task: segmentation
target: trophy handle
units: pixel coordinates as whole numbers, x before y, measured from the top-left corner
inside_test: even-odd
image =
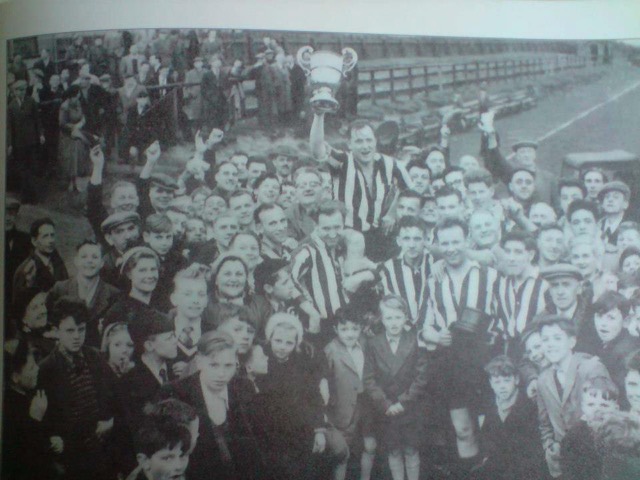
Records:
[[[342,50],[343,60],[343,76],[354,68],[358,60],[358,56],[355,50],[351,48],[347,47]]]
[[[299,49],[297,53],[297,62],[304,71],[306,75],[309,75],[311,71],[310,66],[310,59],[311,55],[315,50],[310,46],[304,46]]]

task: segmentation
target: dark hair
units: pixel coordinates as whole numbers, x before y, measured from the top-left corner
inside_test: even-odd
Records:
[[[422,207],[423,203],[423,197],[418,193],[413,190],[409,189],[404,189],[399,193],[398,197],[398,201],[402,198],[410,198],[417,199],[419,202],[420,207]]]
[[[561,232],[564,236],[564,231],[562,227],[557,223],[553,222],[555,223],[544,224],[539,227],[536,233],[536,238],[540,238],[540,237],[543,232],[554,230]]]
[[[436,191],[435,195],[436,199],[437,199],[450,196],[455,195],[461,203],[463,201],[462,197],[462,193],[458,190],[453,188],[446,184],[438,190]]]
[[[590,201],[577,199],[573,201],[569,206],[566,217],[570,222],[572,217],[578,210],[587,210],[593,214],[594,219],[598,220],[598,206],[594,203]]]
[[[448,166],[443,173],[444,178],[445,176],[445,182],[446,180],[446,176],[450,174],[451,173],[459,172],[463,174],[464,177],[465,170],[462,167],[458,166]]]
[[[80,93],[81,89],[79,85],[75,84],[76,85],[70,85],[68,89],[62,94],[62,101],[67,100],[75,97]]]
[[[71,317],[74,321],[76,325],[87,324],[89,321],[90,316],[89,311],[85,303],[73,297],[67,296],[63,296],[56,301],[49,316],[49,323],[55,327],[59,327],[60,323],[65,319]]]
[[[362,130],[368,127],[371,129],[375,137],[375,129],[372,124],[372,123],[367,120],[361,119],[357,119],[352,121],[349,126],[347,132],[347,137],[350,139],[354,131]]]
[[[182,453],[189,452],[191,441],[191,436],[190,432],[186,426],[178,423],[169,417],[149,416],[143,416],[140,421],[135,437],[135,441],[136,453],[151,457],[156,453],[166,448],[173,449],[180,444]]]
[[[408,172],[413,168],[417,168],[421,169],[426,170],[429,172],[429,177],[431,178],[432,177],[432,173],[430,168],[426,163],[426,159],[424,158],[417,158],[419,159],[414,159],[409,162],[406,168],[407,172]]]
[[[536,176],[535,172],[529,169],[520,167],[515,169],[510,172],[509,177],[509,184],[512,181],[514,176],[518,173],[522,172],[526,172],[530,174],[534,179],[535,181]]]
[[[231,199],[233,199],[246,195],[248,195],[251,199],[253,203],[253,197],[252,193],[248,190],[244,189],[239,189],[230,194],[228,199],[226,202],[229,208]],[[214,194],[213,193],[209,198],[216,195]],[[206,199],[205,202],[206,204]]]
[[[269,168],[268,160],[262,157],[258,156],[250,156],[249,158],[248,156],[247,166],[247,170],[251,164],[256,163],[264,164],[267,168],[268,172]]]
[[[557,315],[553,314],[543,314],[538,316],[534,319],[537,331],[541,333],[543,327],[557,326],[565,332],[568,336],[575,337],[577,336],[577,329],[574,323],[569,319],[562,316]]]
[[[423,150],[423,159],[426,161],[430,154],[434,152],[438,152],[442,154],[445,158],[445,169],[447,164],[448,165],[446,152],[441,146],[434,144],[432,144],[428,146]]]
[[[500,245],[503,249],[507,242],[518,242],[522,243],[527,251],[537,251],[536,243],[533,237],[528,233],[524,231],[520,230],[513,230],[503,235],[500,242]]]
[[[631,304],[627,298],[621,294],[615,291],[606,291],[592,304],[592,312],[597,315],[602,315],[614,309],[619,309],[623,316],[623,318],[627,317],[631,308]]]
[[[244,231],[240,231],[234,234],[231,239],[229,243],[229,246],[233,245],[237,238],[244,235],[252,237],[256,240],[259,250],[261,247],[261,241],[257,234],[252,231],[248,230]]]
[[[504,355],[499,355],[486,364],[484,368],[485,372],[491,377],[508,377],[512,376],[514,377],[518,377],[518,370],[512,360],[508,356]]]
[[[626,248],[625,248],[622,253],[619,260],[619,269],[622,270],[622,267],[626,259],[632,256],[640,256],[640,249],[634,246],[630,246]]]
[[[351,322],[361,327],[362,327],[366,324],[367,320],[363,314],[364,313],[361,309],[352,307],[354,306],[347,305],[347,306],[339,308],[335,313],[333,317],[334,328],[341,324],[346,324],[347,322]]]
[[[144,232],[151,233],[173,233],[173,226],[171,220],[167,215],[159,213],[155,213],[146,217],[144,224]]]
[[[580,179],[584,182],[587,174],[593,172],[595,172],[600,173],[603,179],[603,184],[608,182],[608,178],[606,174],[601,168],[597,167],[589,167],[580,172]]]
[[[399,219],[396,226],[396,234],[399,235],[402,229],[411,228],[418,228],[424,235],[427,230],[427,225],[425,221],[421,218],[416,216],[406,216]]]
[[[259,224],[262,223],[260,217],[262,213],[277,209],[283,210],[284,211],[282,207],[280,205],[276,204],[262,204],[257,207],[254,211],[253,215],[255,224]]]
[[[174,398],[169,398],[153,403],[147,403],[144,408],[144,414],[147,416],[160,418],[165,417],[170,419],[180,425],[188,426],[190,423],[198,418],[197,412],[191,405]]]
[[[39,231],[42,226],[49,225],[55,229],[55,225],[53,221],[49,217],[46,217],[35,220],[31,225],[30,228],[30,237],[33,239],[37,239],[40,233]]]
[[[461,228],[466,239],[468,232],[468,227],[466,223],[462,220],[458,218],[452,217],[445,217],[436,224],[434,231],[434,238],[438,239],[438,235],[440,231],[457,227]]]
[[[464,173],[464,183],[466,187],[474,183],[484,183],[488,187],[493,187],[494,183],[492,174],[485,168],[474,168]]]
[[[237,172],[237,167],[232,162],[228,161],[223,161],[219,163],[214,167],[213,176],[217,175],[217,174],[222,168],[223,167],[227,165],[231,165]]]
[[[4,364],[6,368],[5,374],[7,379],[11,379],[12,374],[21,372],[27,363],[29,359],[33,354],[32,348],[28,341],[24,339],[17,338],[9,341],[4,349]]]
[[[209,331],[202,335],[197,345],[199,355],[207,356],[229,349],[235,351],[235,346],[233,338],[228,333],[217,330]]]
[[[626,357],[625,362],[625,367],[626,371],[636,371],[640,372],[640,349],[639,349],[632,352]]]
[[[31,287],[29,288],[17,290],[14,294],[14,300],[12,304],[12,313],[18,327],[20,327],[22,321],[26,313],[28,307],[35,297],[42,293],[47,293],[39,287]]]
[[[254,189],[258,189],[261,185],[263,183],[268,179],[272,179],[277,181],[279,186],[280,186],[280,181],[276,174],[267,171],[262,173],[261,173],[259,177],[254,181],[252,188]]]
[[[318,207],[311,215],[312,218],[317,225],[320,215],[330,216],[336,213],[340,213],[344,221],[346,213],[344,205],[341,202],[333,200],[324,200]]]
[[[100,248],[100,249],[102,253],[103,248],[102,244],[94,240],[90,239],[85,239],[76,245],[76,252],[78,252],[85,246],[96,246]]]
[[[236,156],[243,156],[247,157],[247,161],[249,158],[249,156],[247,152],[239,150],[235,150],[229,157],[230,158],[232,158]]]
[[[582,193],[583,199],[587,194],[587,190],[583,183],[576,179],[570,178],[563,178],[559,180],[558,189],[559,194],[563,188],[579,188]]]

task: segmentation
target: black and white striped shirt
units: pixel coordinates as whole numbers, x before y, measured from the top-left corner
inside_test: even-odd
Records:
[[[383,265],[380,270],[380,279],[385,295],[393,294],[402,297],[407,303],[410,310],[412,323],[417,323],[423,303],[427,296],[427,279],[431,271],[432,259],[431,255],[425,254],[418,268],[414,269],[403,260],[402,255],[388,260]]]
[[[514,277],[500,276],[496,285],[494,311],[497,322],[496,329],[512,339],[519,337],[535,316],[545,310],[545,294],[549,285],[540,277],[530,276],[516,288]]]

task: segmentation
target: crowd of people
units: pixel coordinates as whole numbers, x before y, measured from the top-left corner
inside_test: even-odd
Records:
[[[196,152],[178,177],[157,172],[164,145],[157,131],[143,135],[134,152],[144,165],[135,183],[107,173],[109,126],[88,112],[101,110],[78,89],[60,108],[60,149],[88,131],[102,139],[85,143],[89,179],[85,215],[94,235],[78,244],[72,259],[60,256],[56,242],[70,234],[48,217],[33,221],[27,233],[15,228],[22,201],[7,199],[5,234],[5,390],[3,410],[3,479],[206,479],[268,480],[369,478],[564,479],[637,478],[640,449],[640,226],[631,215],[634,198],[626,181],[595,168],[580,172],[579,178],[556,178],[540,166],[535,142],[519,141],[506,156],[489,109],[480,116],[479,152],[450,159],[451,131],[443,124],[437,145],[408,147],[389,155],[378,152],[374,125],[361,119],[350,123],[344,151],[326,142],[324,110],[313,108],[309,137],[310,165],[286,147],[274,148],[265,159],[238,152],[220,154],[226,122],[198,123],[191,132]],[[175,69],[189,58],[168,53],[162,32],[149,45],[162,68]],[[215,35],[192,52],[196,77],[203,58],[219,58]],[[32,158],[14,136],[12,163],[20,162],[26,179],[34,174]],[[14,105],[38,112],[33,93],[25,97],[26,82],[16,76]],[[139,100],[147,98],[137,70],[132,77],[125,56],[119,66],[133,83]],[[9,109],[9,129],[32,130],[34,116],[13,116]],[[90,54],[89,72],[109,71],[109,61]],[[82,42],[67,55],[88,55]],[[41,141],[35,128],[32,147]],[[262,93],[272,102],[274,90]],[[80,166],[68,156],[65,165]]]

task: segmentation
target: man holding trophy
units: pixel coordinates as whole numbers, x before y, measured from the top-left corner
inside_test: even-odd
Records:
[[[348,151],[342,151],[334,148],[325,141],[324,116],[328,113],[335,113],[340,106],[333,96],[344,74],[352,69],[357,61],[357,53],[349,48],[343,49],[343,55],[324,51],[316,52],[310,47],[303,47],[298,52],[298,62],[307,74],[313,93],[310,101],[314,116],[310,134],[311,153],[317,161],[328,163],[334,182],[334,197],[346,206],[345,226],[361,231],[365,236],[368,257],[375,261],[380,261],[385,257],[383,232],[389,231],[393,225],[393,217],[390,213],[399,191],[411,185],[411,180],[406,170],[393,158],[379,153],[373,127],[368,121],[356,120],[350,126],[348,132]]]

